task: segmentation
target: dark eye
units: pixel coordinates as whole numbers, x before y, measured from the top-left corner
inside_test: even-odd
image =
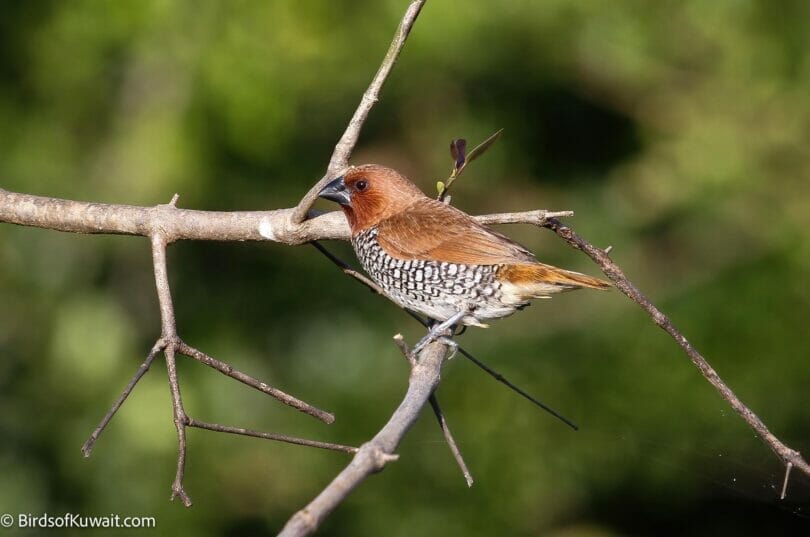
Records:
[[[358,191],[364,191],[367,187],[368,185],[366,180],[360,180],[356,182],[355,187]]]

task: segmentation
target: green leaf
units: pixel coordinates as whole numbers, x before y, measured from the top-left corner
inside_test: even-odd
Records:
[[[439,195],[443,194],[443,193],[445,189],[445,183],[442,181],[438,181],[436,184],[437,191]]]
[[[503,127],[493,134],[483,142],[470,151],[467,156],[467,163],[471,162],[488,150],[493,143],[499,138],[503,131]]]

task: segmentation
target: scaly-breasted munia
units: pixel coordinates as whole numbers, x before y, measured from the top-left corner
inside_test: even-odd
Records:
[[[439,321],[461,322],[466,325],[485,326],[484,321],[507,316],[524,307],[534,298],[548,298],[551,294],[581,288],[605,289],[610,286],[609,282],[541,263],[525,248],[507,237],[476,222],[472,217],[448,204],[429,198],[412,182],[394,170],[379,165],[365,165],[351,168],[323,188],[319,196],[340,203],[351,227],[353,247],[365,271],[395,303]]]

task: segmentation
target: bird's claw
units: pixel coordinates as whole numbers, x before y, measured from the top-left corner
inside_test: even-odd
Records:
[[[451,360],[457,353],[459,346],[459,344],[450,337],[446,336],[442,336],[436,340],[449,347],[451,352],[447,358],[447,360]]]
[[[414,358],[429,344],[435,341],[441,341],[453,348],[453,352],[451,356],[455,354],[458,345],[444,333],[450,329],[465,317],[470,312],[466,309],[460,311],[445,321],[441,323],[433,325],[428,332],[413,348],[411,352]]]

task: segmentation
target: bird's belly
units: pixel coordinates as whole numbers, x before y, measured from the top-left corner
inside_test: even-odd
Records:
[[[496,279],[498,265],[466,265],[427,260],[403,260],[388,255],[372,236],[363,241],[361,236],[353,240],[353,245],[364,269],[392,300],[401,306],[440,321],[448,319],[463,309],[473,308],[475,312],[461,321],[465,324],[472,325],[481,324],[482,320],[504,317],[514,312],[521,305],[502,301],[501,283]]]

